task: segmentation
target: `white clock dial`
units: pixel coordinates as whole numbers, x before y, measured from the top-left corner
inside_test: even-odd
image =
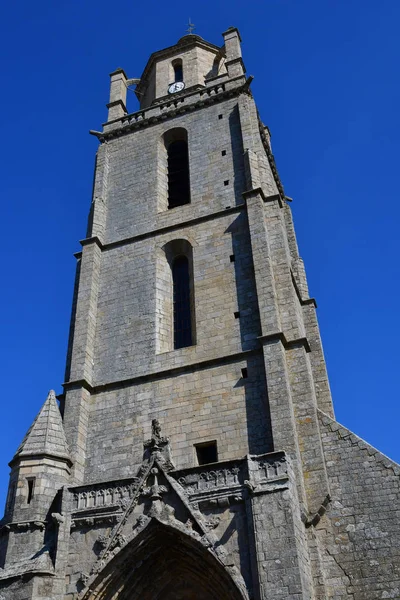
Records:
[[[184,82],[180,81],[181,82],[175,82],[169,85],[168,89],[168,93],[172,94],[183,90],[185,86]]]

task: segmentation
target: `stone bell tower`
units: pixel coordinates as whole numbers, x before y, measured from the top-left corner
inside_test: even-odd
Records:
[[[193,34],[184,36],[174,46],[152,53],[140,79],[130,79],[122,68],[112,72],[108,119],[101,131],[90,131],[99,141],[88,230],[79,253],[65,380],[59,406],[52,391],[12,461],[9,493],[0,531],[0,600],[278,600],[395,598],[400,588],[399,467],[335,421],[313,298],[309,297],[303,262],[299,256],[288,197],[284,193],[271,149],[269,131],[258,114],[243,60],[238,29],[228,28],[221,48]],[[127,112],[127,89],[133,85],[141,108],[135,113]]]

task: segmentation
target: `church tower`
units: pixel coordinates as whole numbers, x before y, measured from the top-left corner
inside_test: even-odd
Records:
[[[221,48],[189,33],[171,47],[152,53],[140,79],[130,79],[122,68],[112,72],[107,121],[101,131],[90,131],[99,141],[87,234],[77,255],[77,271],[64,387],[59,406],[52,391],[12,461],[8,499],[0,533],[0,600],[318,600],[348,598],[363,600],[400,597],[399,467],[335,421],[314,303],[309,295],[303,263],[298,251],[288,198],[284,192],[272,154],[269,131],[258,113],[242,57],[239,31],[231,26],[224,34]],[[134,85],[141,109],[129,114],[126,107],[127,90]]]

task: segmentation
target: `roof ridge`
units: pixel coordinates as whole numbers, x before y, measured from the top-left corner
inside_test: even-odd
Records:
[[[330,431],[337,434],[338,438],[344,439],[348,439],[354,447],[356,444],[358,447],[367,451],[370,456],[374,456],[386,469],[391,469],[395,475],[400,475],[400,465],[392,459],[381,452],[362,438],[354,433],[334,419],[319,409],[317,411],[322,423],[330,429]]]

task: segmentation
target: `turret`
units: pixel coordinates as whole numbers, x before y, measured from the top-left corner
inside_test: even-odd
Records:
[[[64,432],[62,420],[55,396],[54,391],[50,391],[46,400],[10,463],[11,470],[9,487],[1,533],[9,536],[5,545],[6,563],[30,556],[41,550],[45,543],[46,533],[52,526],[51,514],[59,511],[58,501],[61,489],[68,481],[72,464]]]

